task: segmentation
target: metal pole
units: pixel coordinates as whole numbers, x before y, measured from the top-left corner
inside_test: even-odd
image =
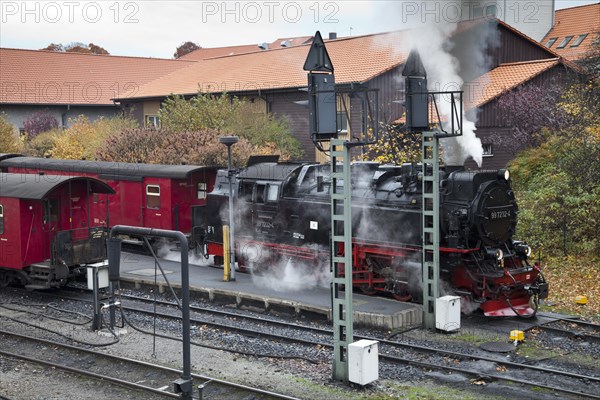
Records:
[[[230,265],[230,281],[236,281],[235,264],[235,247],[234,238],[233,195],[233,175],[231,153],[231,145],[228,145],[228,170],[229,192],[229,223],[230,227],[229,234]]]
[[[95,331],[101,329],[100,307],[99,300],[99,289],[98,272],[98,268],[94,267],[92,269],[93,293],[93,303],[94,311],[92,329]]]
[[[121,234],[161,237],[174,239],[178,241],[180,245],[181,258],[182,294],[182,314],[183,358],[183,371],[180,379],[174,382],[175,387],[181,394],[181,398],[185,400],[193,400],[192,391],[191,362],[190,314],[189,274],[189,251],[187,238],[182,232],[157,229],[135,227],[116,225],[110,232],[109,239],[116,235]]]
[[[439,168],[439,140],[435,132],[422,132],[422,139],[422,238],[423,242],[422,257],[423,304],[424,324],[427,329],[436,329],[436,310],[435,303],[439,295],[439,283],[440,261],[439,248],[440,192],[439,187],[440,183]]]
[[[353,296],[352,277],[352,230],[351,197],[352,192],[351,179],[351,171],[350,148],[345,140],[332,139],[330,143],[331,165],[331,219],[332,238],[331,245],[331,269],[333,274],[332,285],[332,310],[334,350],[333,371],[333,379],[349,383],[348,347],[353,341],[353,307],[352,300]],[[339,248],[343,248],[343,254],[339,254]],[[339,187],[339,182],[343,182],[343,186]],[[339,165],[340,158],[344,164]]]

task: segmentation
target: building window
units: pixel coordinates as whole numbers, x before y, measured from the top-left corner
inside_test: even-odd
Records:
[[[338,111],[337,114],[337,128],[338,132],[348,133],[348,122],[347,117],[345,111]]]
[[[156,209],[160,209],[160,187],[157,185],[147,185],[146,188],[146,206],[147,208]]]
[[[546,44],[547,47],[550,48],[552,47],[557,40],[558,38],[556,37],[554,38],[550,38]]]
[[[491,144],[482,144],[483,150],[483,156],[486,157],[492,157],[493,155],[493,145]]]
[[[3,209],[3,205],[0,205],[0,234],[4,234],[4,218]]]
[[[581,44],[585,39],[588,35],[587,32],[586,34],[582,34],[577,37],[577,38],[571,46],[572,47],[577,47],[581,45]]]
[[[146,118],[146,127],[149,127],[160,128],[160,118],[156,115],[147,115]]]
[[[207,187],[206,183],[200,182],[197,185],[197,199],[206,199],[207,195]]]
[[[573,38],[573,35],[569,35],[571,36],[566,36],[561,42],[557,48],[557,49],[561,49],[566,47]]]

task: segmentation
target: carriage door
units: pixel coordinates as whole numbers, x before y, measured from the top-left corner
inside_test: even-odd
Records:
[[[60,211],[58,198],[49,198],[44,201],[43,235],[43,240],[44,244],[43,248],[44,254],[44,258],[49,258],[54,263],[56,263],[57,257],[55,239],[57,234],[60,230],[59,221],[59,217]]]
[[[146,227],[160,229],[164,228],[162,225],[163,216],[162,215],[163,211],[161,208],[161,204],[163,199],[162,195],[161,186],[157,184],[145,184],[145,197],[144,220],[144,226]]]

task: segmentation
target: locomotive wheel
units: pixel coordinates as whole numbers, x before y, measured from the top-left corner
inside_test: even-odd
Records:
[[[404,294],[398,293],[393,293],[392,295],[394,299],[400,301],[404,302],[408,302],[412,300],[412,295],[408,293]]]
[[[377,292],[377,290],[373,287],[365,284],[360,286],[360,290],[363,294],[371,296],[375,295]]]

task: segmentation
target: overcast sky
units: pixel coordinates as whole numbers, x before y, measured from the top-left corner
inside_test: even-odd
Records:
[[[186,41],[193,41],[204,47],[212,47],[271,42],[278,38],[311,35],[318,29],[326,36],[330,32],[337,32],[339,36],[358,35],[401,29],[405,27],[396,1],[301,1],[275,0],[253,1],[165,1],[152,0],[136,1],[14,1],[0,0],[0,47],[40,49],[51,43],[92,42],[105,48],[113,55],[126,55],[171,58],[177,46]],[[556,9],[595,3],[599,0],[556,0]],[[415,0],[415,4],[423,3]]]

